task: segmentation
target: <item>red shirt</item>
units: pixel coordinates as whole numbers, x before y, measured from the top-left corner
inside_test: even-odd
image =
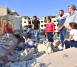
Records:
[[[46,26],[46,32],[54,32],[55,28],[55,24],[52,22],[48,22]]]

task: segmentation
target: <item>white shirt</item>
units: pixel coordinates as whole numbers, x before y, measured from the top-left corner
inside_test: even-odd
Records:
[[[77,11],[74,12],[74,13],[70,15],[71,14],[67,14],[66,20],[64,24],[64,25],[67,29],[70,22],[74,22],[77,23]]]
[[[76,41],[77,41],[77,30],[76,29],[72,29],[70,32],[70,35],[74,36],[71,38]]]

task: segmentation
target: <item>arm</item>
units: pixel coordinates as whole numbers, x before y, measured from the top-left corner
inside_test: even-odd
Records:
[[[40,21],[38,21],[38,28],[40,32]]]
[[[32,20],[32,30],[34,30],[34,22]]]
[[[61,31],[61,30],[64,26],[63,24],[58,30]]]
[[[72,34],[71,36],[69,33],[68,38],[64,39],[69,41],[72,40]]]
[[[69,40],[68,41],[72,40],[73,36],[73,32],[74,32],[72,29],[70,32],[69,30],[69,34],[68,32],[65,40]]]
[[[77,24],[77,14],[75,17],[75,21]]]

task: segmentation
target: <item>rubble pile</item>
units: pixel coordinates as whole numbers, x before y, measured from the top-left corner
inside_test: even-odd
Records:
[[[23,45],[23,41],[20,42],[19,39],[16,38],[15,35],[11,34],[4,34],[6,35],[1,35],[0,38],[0,67],[73,67],[77,66],[77,61],[76,63],[77,59],[77,48],[72,48],[66,49],[62,51],[56,52],[53,53],[53,50],[51,50],[49,45],[47,45],[52,43],[50,43],[45,41],[44,43],[44,41],[39,43],[36,49],[34,48],[27,48],[20,50],[22,49],[18,49],[19,43],[20,43],[22,42],[22,46]],[[60,41],[55,41],[55,44],[56,42],[58,47],[59,42]],[[39,52],[36,52],[37,51]]]
[[[6,65],[4,66],[0,66],[1,67],[40,67],[40,63],[36,63],[36,62],[35,58],[39,55],[35,53],[35,49],[33,48],[26,48],[22,50],[18,50],[18,48],[17,48],[19,44],[18,42],[19,42],[17,38],[12,34],[4,34],[6,35],[1,35],[0,38],[0,64]],[[35,60],[32,60],[33,59]]]
[[[53,49],[51,47],[51,42],[45,41],[41,42],[43,43],[39,43],[37,47],[39,53],[40,52],[45,52],[46,54],[53,53]]]
[[[37,62],[34,58],[33,60],[23,61],[17,62],[13,62],[15,63],[10,62],[6,64],[5,63],[5,67],[48,67],[43,63],[41,63]]]
[[[17,59],[16,55],[15,57],[13,53],[14,53],[14,50],[16,46],[17,42],[17,39],[12,35],[10,33],[8,37],[5,33],[5,35],[1,35],[0,38],[0,62],[1,64],[5,63],[9,61],[16,61]],[[12,56],[12,54],[13,54],[13,55]]]

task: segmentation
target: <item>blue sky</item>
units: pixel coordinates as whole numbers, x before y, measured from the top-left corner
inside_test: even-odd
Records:
[[[57,15],[55,14],[59,11],[57,10],[64,9],[66,13],[67,9],[67,6],[70,4],[75,4],[77,7],[77,0],[0,0],[0,6],[6,6],[10,8],[11,9],[15,9],[20,15],[27,16],[32,16],[37,15],[39,17],[51,15]]]

